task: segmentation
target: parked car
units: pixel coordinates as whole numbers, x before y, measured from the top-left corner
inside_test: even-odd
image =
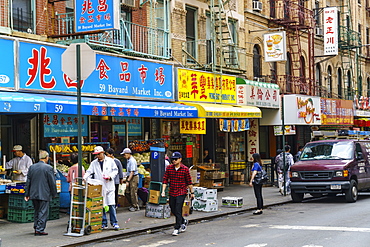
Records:
[[[370,189],[370,141],[365,141],[342,139],[336,140],[325,140],[310,142],[306,144],[300,157],[300,160],[291,167],[290,175],[291,179],[291,197],[294,202],[300,202],[304,199],[304,194],[308,193],[315,197],[325,195],[334,196],[340,193],[344,193],[347,202],[356,202],[358,195],[358,191],[366,190]]]

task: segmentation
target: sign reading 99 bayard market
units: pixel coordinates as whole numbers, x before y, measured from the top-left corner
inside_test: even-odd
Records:
[[[205,72],[185,69],[180,69],[179,67],[178,71],[178,100],[181,101],[199,102],[220,103],[236,103],[236,77]]]

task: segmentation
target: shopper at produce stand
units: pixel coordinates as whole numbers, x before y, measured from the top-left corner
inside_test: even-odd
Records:
[[[166,192],[167,184],[169,184],[169,203],[171,210],[172,214],[176,217],[176,221],[174,227],[173,236],[177,236],[181,232],[185,232],[188,224],[188,220],[184,219],[182,215],[182,209],[184,201],[189,189],[191,196],[193,200],[194,196],[192,181],[189,168],[182,164],[182,156],[180,152],[174,152],[171,157],[172,164],[168,166],[165,172],[163,180],[162,191],[161,196],[164,197],[166,196]]]
[[[121,161],[114,157],[114,149],[110,148],[109,147],[106,151],[106,155],[111,158],[113,159],[117,166],[118,170],[118,174],[115,178],[115,201],[116,207],[117,209],[118,201],[118,195],[119,185],[123,183],[123,169]]]
[[[137,163],[136,159],[132,156],[132,151],[128,148],[124,148],[126,149],[123,149],[122,153],[127,160],[127,172],[126,185],[125,196],[130,205],[129,207],[129,211],[133,211],[140,210],[138,203],[138,196],[137,194],[139,177],[138,174],[138,170]]]
[[[49,159],[49,155],[47,151],[41,150],[39,152],[39,157],[40,161],[29,168],[25,190],[25,201],[32,200],[34,208],[34,236],[43,236],[49,234],[45,232],[46,224],[49,214],[49,203],[52,198],[56,197],[57,193],[56,183],[54,173],[53,167],[47,164]]]
[[[24,181],[24,183],[27,179],[28,170],[33,163],[31,158],[23,152],[23,149],[21,145],[15,145],[13,148],[14,155],[16,156],[8,162],[6,162],[5,167],[6,170],[12,170],[12,174],[11,177],[13,181]]]
[[[69,184],[69,192],[70,192],[72,188],[72,184],[77,183],[78,173],[78,153],[72,153],[70,157],[71,157],[70,161],[72,164],[72,165],[68,170],[67,181]],[[81,178],[84,176],[85,172],[85,170],[83,166],[82,167],[82,171]]]
[[[91,177],[93,173],[93,178],[101,181],[103,186],[102,187],[103,202],[104,206],[103,212],[102,229],[108,229],[108,223],[106,213],[109,212],[111,224],[115,230],[119,230],[119,227],[116,215],[115,202],[115,184],[114,179],[118,173],[118,169],[113,159],[106,156],[103,147],[99,146],[95,146],[93,154],[97,157],[91,163],[84,176],[85,180]]]

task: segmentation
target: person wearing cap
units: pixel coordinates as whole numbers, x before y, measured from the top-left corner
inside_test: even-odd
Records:
[[[182,209],[185,198],[188,193],[188,188],[191,195],[191,199],[195,198],[194,197],[192,181],[189,168],[182,164],[182,156],[180,152],[174,152],[171,157],[172,164],[168,166],[165,172],[163,179],[162,191],[161,196],[164,197],[166,196],[166,192],[167,184],[169,184],[169,203],[171,210],[172,214],[175,216],[176,220],[174,227],[173,236],[177,236],[179,233],[187,231],[188,220],[183,218],[182,213]]]
[[[17,181],[24,181],[24,183],[27,179],[28,170],[33,163],[31,158],[23,152],[23,149],[21,145],[14,145],[13,150],[15,157],[5,164],[5,169],[10,170],[12,170],[12,180]]]
[[[49,205],[51,198],[56,197],[57,193],[56,182],[53,167],[48,164],[49,156],[48,152],[44,150],[39,150],[39,162],[32,165],[29,169],[26,183],[24,200],[28,202],[31,198],[34,208],[34,236],[44,236],[49,234],[45,232],[46,224],[49,214]]]
[[[114,149],[112,148],[108,148],[106,151],[106,155],[111,158],[113,159],[117,166],[118,170],[118,174],[115,178],[115,197],[116,209],[118,206],[118,195],[119,185],[122,184],[123,184],[123,169],[122,164],[120,160],[114,157]]]
[[[106,213],[109,212],[111,224],[115,230],[119,230],[119,227],[116,215],[115,202],[115,180],[114,180],[118,173],[118,169],[115,162],[112,158],[106,156],[103,147],[99,146],[95,146],[93,154],[97,157],[91,163],[84,176],[82,177],[86,180],[94,173],[94,179],[100,180],[102,183],[102,189],[103,203],[104,207],[103,212],[102,229],[108,229],[108,223]],[[106,209],[108,205],[109,210]]]
[[[125,196],[130,205],[129,207],[129,211],[136,211],[140,209],[138,203],[138,197],[137,193],[138,185],[139,180],[137,163],[136,159],[132,156],[132,152],[129,148],[125,148],[122,152],[123,156],[127,159],[127,172],[126,185]]]

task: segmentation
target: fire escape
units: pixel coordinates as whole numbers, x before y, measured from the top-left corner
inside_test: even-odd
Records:
[[[288,54],[287,59],[287,65],[285,73],[286,74],[273,76],[274,82],[279,85],[283,93],[292,93],[299,94],[314,95],[314,52],[314,34],[315,22],[313,16],[313,11],[304,7],[305,0],[272,0],[271,2],[271,14],[270,12],[271,27],[283,27],[286,32],[287,46],[287,50]],[[302,50],[302,44],[307,40],[307,61],[305,61]]]
[[[352,17],[350,5],[350,0],[343,0],[340,7],[339,39],[338,43],[339,49],[339,54],[341,58],[341,62],[343,71],[343,77],[345,85],[345,98],[348,99],[353,100],[356,94],[356,92],[361,94],[361,92],[357,92],[362,88],[361,73],[361,64],[359,60],[361,45],[362,47],[361,37],[360,33],[353,30],[352,23]]]
[[[246,54],[245,49],[238,46],[235,30],[232,30],[232,10],[230,0],[209,0],[209,15],[210,25],[207,26],[210,37],[205,40],[198,40],[184,43],[183,48],[183,52],[187,58],[184,65],[190,68],[207,70],[219,73],[240,74],[245,72]],[[197,52],[190,51],[196,46]]]

